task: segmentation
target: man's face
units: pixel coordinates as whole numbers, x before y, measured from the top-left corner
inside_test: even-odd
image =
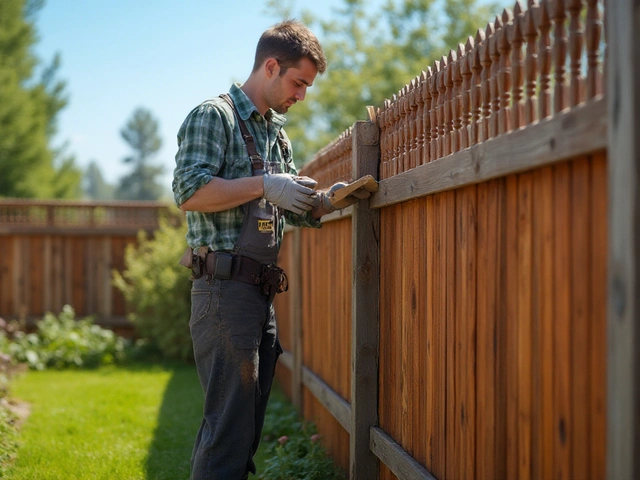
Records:
[[[303,101],[306,95],[306,89],[311,86],[317,74],[317,69],[314,63],[305,56],[300,62],[298,66],[289,68],[282,77],[278,74],[274,75],[270,84],[266,91],[266,99],[269,107],[279,113],[283,114],[287,112],[290,107],[298,101]]]

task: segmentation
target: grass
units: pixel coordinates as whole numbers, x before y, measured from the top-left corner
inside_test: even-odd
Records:
[[[5,466],[10,463],[14,459],[17,452],[17,434],[13,424],[15,423],[16,419],[15,415],[2,405],[0,405],[0,478],[4,478]]]
[[[199,425],[202,408],[202,394],[194,367],[185,365],[171,366],[136,365],[125,367],[104,367],[94,370],[29,372],[13,381],[11,389],[12,396],[31,403],[31,414],[20,431],[18,457],[4,478],[8,480],[86,479],[131,480],[141,479],[158,480],[179,480],[188,478],[191,449]],[[262,448],[257,455],[258,471],[261,471],[265,453]]]

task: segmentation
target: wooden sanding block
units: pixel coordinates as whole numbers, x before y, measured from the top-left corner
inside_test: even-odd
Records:
[[[371,193],[377,191],[378,187],[377,181],[370,175],[366,175],[348,184],[332,193],[329,198],[330,202],[337,209],[344,208],[354,202],[347,200],[347,197],[351,195],[361,199],[369,197]]]

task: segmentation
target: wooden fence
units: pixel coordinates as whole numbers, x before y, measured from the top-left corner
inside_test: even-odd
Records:
[[[150,231],[157,229],[160,213],[167,210],[167,205],[154,202],[111,202],[107,203],[0,199],[0,317],[5,319],[22,318],[30,322],[41,317],[47,312],[59,313],[65,304],[71,305],[78,316],[95,315],[96,323],[125,331],[129,329],[123,295],[112,286],[112,270],[124,271],[124,253],[127,245],[136,243],[139,230]]]
[[[318,179],[321,187],[369,174],[378,176],[381,189],[368,200],[327,217],[321,230],[288,231],[280,259],[290,275],[291,291],[275,300],[284,352],[277,377],[307,418],[315,420],[335,460],[355,479],[560,478],[636,478],[638,474],[638,375],[637,350],[640,199],[638,195],[640,46],[631,32],[640,26],[637,4],[610,1],[607,10],[609,54],[605,57],[601,40],[603,7],[598,1],[544,1],[506,11],[447,56],[435,62],[376,110],[375,121],[359,122],[318,154],[302,173]]]

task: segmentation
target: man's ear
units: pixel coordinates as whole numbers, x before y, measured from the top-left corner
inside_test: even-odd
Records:
[[[280,66],[278,62],[275,58],[268,58],[265,62],[264,67],[267,78],[271,78],[275,76],[279,75],[280,70]]]

